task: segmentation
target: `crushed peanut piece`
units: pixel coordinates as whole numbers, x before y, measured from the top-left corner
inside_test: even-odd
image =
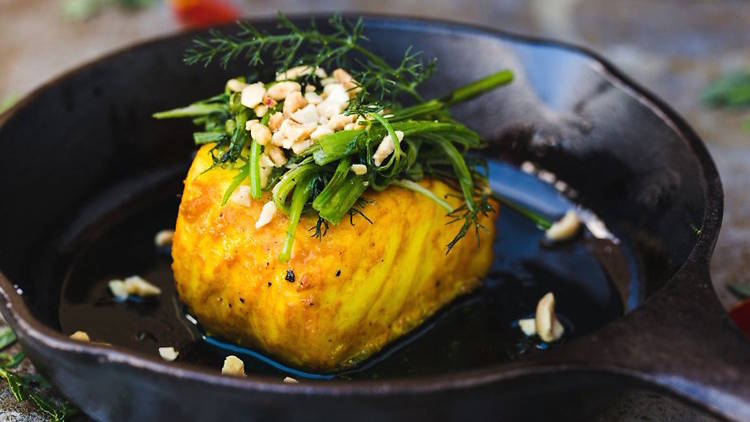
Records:
[[[394,143],[390,135],[386,135],[381,142],[378,147],[376,151],[373,155],[373,160],[376,166],[380,166],[386,158],[392,154],[395,149]],[[399,143],[403,140],[404,132],[400,131],[395,131]]]
[[[283,100],[287,97],[289,93],[296,91],[301,91],[301,86],[299,83],[291,81],[284,81],[275,84],[268,88],[266,92],[267,95],[274,100],[279,101]]]
[[[269,119],[268,123],[268,127],[273,131],[278,131],[284,119],[283,118],[283,114],[280,112],[275,112]]]
[[[313,87],[313,91],[307,92],[305,93],[304,97],[309,104],[317,105],[321,103],[323,99],[321,96],[314,92],[314,88]],[[312,86],[308,85],[307,87],[308,89]]]
[[[294,80],[298,79],[303,76],[313,73],[313,67],[306,65],[303,65],[295,67],[289,69],[285,72],[280,72],[276,74],[276,81]],[[319,78],[323,78],[328,77],[326,73],[322,68],[316,67],[314,70],[315,75]]]
[[[231,80],[227,81],[226,87],[230,90],[234,92],[241,92],[248,84],[244,82],[237,79],[229,79]]]
[[[174,349],[174,347],[160,347],[158,350],[160,357],[166,361],[171,361],[169,362],[176,360],[179,355],[179,352]]]
[[[305,86],[305,95],[312,92],[313,93],[315,92],[316,88],[314,85],[310,84],[309,84]]]
[[[272,138],[272,134],[270,129],[266,126],[260,123],[255,123],[250,126],[250,132],[252,139],[256,140],[260,145],[266,145],[271,142]]]
[[[278,147],[274,145],[267,145],[264,152],[270,158],[273,163],[274,167],[282,167],[288,161],[282,150]]]
[[[343,85],[336,83],[324,86],[324,99],[321,103],[317,105],[317,110],[319,115],[330,119],[333,116],[343,113],[348,105],[349,97]]]
[[[167,246],[171,244],[174,236],[174,230],[161,230],[155,235],[154,242],[157,247]]]
[[[268,112],[269,108],[267,105],[263,104],[259,104],[254,108],[254,112],[257,117],[262,117]]]
[[[300,154],[313,145],[313,140],[311,139],[306,139],[304,140],[295,142],[291,147],[292,151],[296,154]]]
[[[286,384],[298,384],[299,382],[294,378],[288,376],[284,378],[282,382]]]
[[[90,341],[90,337],[89,337],[88,333],[87,333],[83,331],[76,331],[69,336],[69,338],[77,341],[88,342]]]
[[[319,117],[317,113],[316,108],[313,104],[308,104],[308,105],[298,110],[291,114],[291,118],[298,123],[303,124],[309,124],[313,123],[317,125]]]
[[[352,164],[350,168],[354,174],[359,176],[363,175],[367,173],[367,166],[363,164]]]
[[[335,83],[337,83],[336,79],[332,77],[328,77],[326,78],[322,78],[320,82],[321,86],[325,87],[326,86]]]
[[[132,276],[127,278],[124,280],[113,280],[108,283],[109,288],[112,294],[118,299],[125,300],[128,296],[133,295],[143,297],[155,296],[161,294],[161,289],[138,276]]]
[[[536,332],[542,340],[549,343],[560,339],[564,333],[564,327],[558,320],[555,313],[555,299],[553,293],[549,292],[541,298],[537,305],[535,319]]]
[[[256,230],[264,226],[270,222],[273,218],[275,214],[277,209],[274,201],[272,200],[264,204],[258,219],[255,224]]]
[[[554,242],[567,240],[576,235],[581,226],[581,222],[577,214],[574,210],[569,210],[560,220],[552,224],[545,232],[546,239]]]
[[[238,376],[245,376],[244,365],[243,361],[234,355],[230,355],[225,358],[222,369],[221,373],[225,375]]]
[[[536,333],[536,323],[535,318],[529,318],[525,319],[520,319],[518,322],[519,326],[524,334],[527,336],[534,336]]]
[[[339,115],[332,116],[328,122],[327,125],[329,128],[335,131],[339,131],[343,129],[346,125],[351,123],[355,121],[356,116],[352,115],[338,114]]]
[[[249,207],[250,205],[250,190],[249,186],[245,185],[240,185],[232,194],[231,199],[232,203],[237,205]]]
[[[313,140],[317,140],[323,136],[326,135],[331,134],[334,132],[326,125],[320,125],[311,133],[310,138]]]
[[[265,90],[263,82],[258,82],[247,86],[242,89],[240,101],[242,105],[249,108],[253,108],[261,103],[265,94]]]
[[[283,106],[283,116],[287,117],[291,116],[294,112],[302,108],[307,105],[307,102],[299,91],[293,91],[288,94],[285,98]]]

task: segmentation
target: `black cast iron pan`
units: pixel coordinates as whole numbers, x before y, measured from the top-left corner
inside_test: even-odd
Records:
[[[150,113],[210,95],[219,89],[227,76],[242,73],[241,62],[229,69],[185,67],[180,56],[195,34],[182,34],[138,45],[96,61],[43,86],[0,119],[0,286],[5,304],[1,312],[16,331],[27,354],[68,398],[97,420],[234,420],[292,418],[315,420],[386,419],[483,419],[591,416],[588,412],[626,387],[655,388],[731,420],[750,420],[750,348],[726,315],[713,291],[707,269],[722,217],[722,192],[719,177],[702,141],[669,107],[640,88],[601,58],[581,48],[452,23],[369,16],[365,29],[376,51],[393,60],[410,44],[439,59],[439,71],[424,90],[438,94],[504,67],[513,69],[518,77],[512,85],[456,109],[457,117],[490,139],[489,156],[530,160],[553,172],[576,189],[578,201],[599,215],[629,243],[639,275],[638,294],[628,313],[558,347],[526,359],[463,370],[445,368],[430,376],[396,376],[385,379],[281,384],[277,378],[251,374],[247,379],[221,377],[216,369],[184,363],[166,363],[151,355],[120,348],[74,342],[60,332],[61,283],[55,269],[72,244],[65,237],[90,210],[86,204],[113,186],[125,186],[105,200],[112,212],[105,217],[117,220],[118,201],[135,191],[126,181],[137,175],[146,181],[184,165],[191,152],[189,124],[154,122]],[[259,21],[259,27],[273,28],[271,21]]]

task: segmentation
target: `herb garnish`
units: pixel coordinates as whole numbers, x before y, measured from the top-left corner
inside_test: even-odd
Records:
[[[479,216],[493,212],[484,161],[478,157],[467,158],[470,152],[484,147],[479,134],[452,119],[447,108],[512,82],[512,71],[503,70],[462,87],[442,98],[425,101],[416,89],[434,73],[435,61],[424,61],[421,54],[408,48],[397,66],[393,66],[364,46],[363,21],[349,22],[337,15],[328,20],[333,32],[320,32],[313,21],[309,29],[302,29],[280,13],[278,20],[281,34],[264,33],[242,22],[236,36],[212,31],[207,39],[196,39],[185,55],[185,63],[207,65],[216,60],[223,66],[238,58],[246,59],[252,71],[260,74],[269,59],[279,75],[297,66],[306,66],[310,69],[346,67],[355,85],[350,89],[345,114],[358,117],[356,127],[322,136],[310,147],[289,156],[286,165],[271,171],[266,184],[262,186],[260,157],[266,149],[245,128],[253,118],[268,127],[270,114],[282,109],[282,103],[268,105],[272,108],[261,117],[254,109],[243,106],[240,93],[227,87],[224,93],[182,108],[156,113],[155,118],[189,117],[204,130],[193,134],[196,145],[213,143],[212,154],[214,165],[238,170],[224,197],[225,203],[238,186],[249,178],[251,198],[259,199],[264,191],[271,191],[276,208],[290,217],[287,238],[279,258],[284,262],[290,258],[297,225],[302,213],[317,213],[319,220],[314,228],[315,236],[323,236],[329,224],[337,224],[347,215],[362,214],[362,196],[368,188],[380,191],[396,185],[424,195],[446,210],[449,223],[462,223],[457,234],[447,246],[447,252],[472,229],[480,230]],[[460,193],[464,203],[457,209],[418,183],[427,177],[447,182]],[[382,161],[375,159],[376,150],[388,135],[393,142],[392,152]],[[319,76],[312,71],[296,79],[303,87],[320,85]],[[351,165],[366,165],[366,173],[354,174]]]
[[[68,403],[64,401],[60,404],[52,400],[45,397],[37,391],[40,385],[45,385],[46,381],[39,376],[29,375],[20,375],[10,370],[17,368],[25,358],[23,351],[13,355],[4,352],[0,352],[0,378],[4,379],[8,384],[11,394],[18,401],[30,400],[37,408],[41,412],[52,421],[63,421],[78,411]],[[12,345],[16,342],[16,335],[9,327],[5,327],[0,330],[0,350],[4,350]]]

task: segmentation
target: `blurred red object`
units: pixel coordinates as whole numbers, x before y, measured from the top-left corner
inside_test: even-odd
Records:
[[[169,0],[169,4],[178,21],[185,27],[204,27],[224,23],[233,22],[240,18],[240,10],[230,2],[226,0]]]
[[[741,331],[750,339],[750,300],[746,300],[736,305],[729,311],[729,315]]]

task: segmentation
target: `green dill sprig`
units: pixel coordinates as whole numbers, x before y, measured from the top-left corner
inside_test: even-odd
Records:
[[[226,68],[230,62],[240,58],[246,60],[251,69],[257,70],[266,65],[266,60],[270,59],[272,67],[280,73],[300,64],[314,68],[333,68],[348,65],[348,70],[362,89],[350,104],[351,110],[362,111],[365,107],[369,111],[378,111],[394,103],[403,95],[417,101],[423,101],[417,87],[431,76],[435,67],[435,60],[424,63],[420,52],[414,52],[411,48],[407,49],[400,63],[394,67],[390,65],[381,57],[362,45],[368,40],[363,34],[364,23],[361,18],[353,22],[347,21],[337,14],[327,20],[332,32],[324,33],[317,29],[314,19],[308,29],[301,29],[283,14],[278,13],[279,34],[274,34],[262,31],[247,23],[239,22],[239,33],[230,35],[213,29],[207,38],[196,38],[190,48],[185,51],[184,62],[190,65],[199,64],[206,66],[215,61]],[[306,81],[313,79],[315,74],[305,76]]]
[[[275,208],[289,217],[286,240],[279,256],[282,261],[290,259],[296,231],[302,215],[317,214],[317,223],[309,229],[315,237],[322,238],[332,224],[337,225],[348,215],[351,224],[357,214],[372,224],[364,212],[367,203],[364,199],[367,190],[381,191],[396,186],[422,194],[446,210],[448,224],[461,223],[456,235],[446,246],[448,252],[473,229],[478,233],[482,228],[479,218],[492,212],[485,162],[470,152],[483,147],[480,135],[451,118],[449,107],[510,83],[514,77],[511,71],[504,70],[468,84],[441,98],[426,100],[418,93],[418,87],[432,75],[436,61],[424,61],[421,53],[409,48],[394,67],[365,47],[362,19],[350,23],[336,15],[329,20],[331,31],[323,33],[313,24],[303,30],[284,16],[279,14],[280,33],[265,33],[243,22],[238,33],[233,35],[212,31],[207,39],[198,39],[185,55],[185,63],[207,65],[216,60],[223,66],[238,58],[244,58],[256,74],[262,73],[265,61],[270,59],[277,74],[299,65],[327,70],[344,66],[354,79],[355,90],[351,91],[346,113],[358,116],[358,127],[321,136],[310,148],[288,156],[286,166],[272,169],[263,187],[260,182],[259,159],[266,149],[248,135],[244,123],[255,118],[267,126],[271,114],[282,109],[281,101],[260,118],[240,103],[240,93],[226,89],[224,93],[185,107],[155,114],[156,118],[188,117],[204,129],[193,134],[196,145],[212,143],[213,168],[219,166],[238,171],[222,199],[222,204],[226,203],[236,188],[249,179],[250,193],[254,199],[260,198],[263,191],[270,191]],[[428,177],[446,182],[456,189],[463,202],[455,208],[418,183]],[[392,142],[394,150],[381,162],[375,160],[376,151],[387,136],[392,140],[398,139],[401,134],[404,140]],[[299,81],[317,88],[319,81],[313,71]],[[355,173],[351,165],[365,166],[366,171]]]

